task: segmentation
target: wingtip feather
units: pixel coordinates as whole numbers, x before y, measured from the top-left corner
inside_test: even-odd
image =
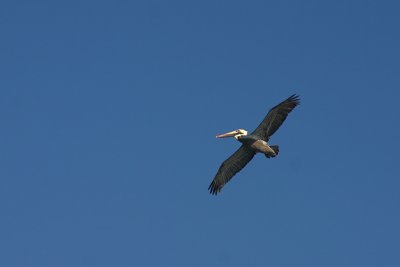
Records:
[[[210,193],[211,194],[213,195],[217,195],[220,190],[217,185],[216,185],[214,181],[209,185],[208,189]]]
[[[300,96],[296,94],[292,94],[287,100],[291,102],[293,102],[297,105],[301,104],[300,103]]]

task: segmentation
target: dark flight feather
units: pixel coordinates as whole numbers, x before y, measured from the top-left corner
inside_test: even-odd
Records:
[[[247,165],[247,163],[251,161],[255,154],[253,150],[243,144],[239,149],[235,152],[226,160],[222,163],[215,177],[208,188],[211,194],[215,195],[220,192],[223,186],[238,172]]]
[[[270,109],[268,113],[264,119],[259,125],[251,134],[260,137],[263,141],[268,141],[271,136],[275,133],[286,119],[288,115],[296,106],[300,104],[300,100],[298,95],[294,94],[282,102],[271,109]]]

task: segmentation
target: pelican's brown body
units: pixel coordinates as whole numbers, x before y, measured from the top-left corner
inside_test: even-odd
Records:
[[[267,142],[252,135],[244,135],[237,137],[238,141],[251,148],[257,153],[264,153],[267,158],[274,157],[278,154],[280,148],[276,145],[272,146],[269,146]]]

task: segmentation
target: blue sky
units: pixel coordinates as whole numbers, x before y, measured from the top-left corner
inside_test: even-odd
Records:
[[[399,164],[400,130],[398,115],[400,44],[398,3],[394,1],[69,1],[6,1],[0,3],[0,236],[1,266],[309,266],[400,266],[400,168]],[[272,160],[259,155],[224,188],[218,197],[209,195],[207,188],[219,166],[239,145],[235,140],[216,140],[215,134],[239,128],[250,130],[256,127],[270,108],[293,93],[301,95],[302,104],[293,111],[270,143],[280,144],[280,155]]]

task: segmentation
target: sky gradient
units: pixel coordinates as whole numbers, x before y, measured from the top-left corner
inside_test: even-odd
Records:
[[[119,1],[6,1],[0,3],[0,266],[230,266],[318,267],[355,266],[400,266],[400,168],[399,164],[400,130],[398,103],[400,96],[400,22],[398,1]],[[234,140],[217,140],[216,134],[240,128],[252,131],[264,117],[267,110],[294,93],[300,94],[301,102],[271,139],[271,144],[280,144],[280,155],[272,160],[258,155],[226,185],[218,196],[211,196],[207,189],[219,166],[240,144]]]

